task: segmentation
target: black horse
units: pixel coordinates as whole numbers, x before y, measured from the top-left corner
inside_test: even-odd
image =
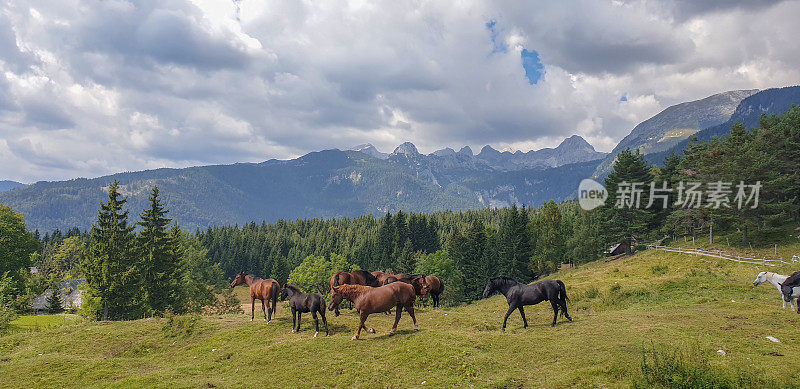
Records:
[[[800,286],[800,270],[790,275],[781,285],[781,292],[783,295],[784,301],[788,302],[792,301],[793,288]],[[797,313],[800,314],[800,302],[797,309]]]
[[[543,280],[530,285],[523,284],[507,277],[495,277],[488,280],[486,287],[483,293],[483,297],[487,298],[494,292],[498,291],[505,296],[509,305],[509,309],[505,315],[501,332],[505,331],[507,321],[509,316],[515,309],[519,309],[525,328],[528,326],[523,307],[526,305],[534,305],[546,300],[550,301],[554,312],[554,318],[551,326],[556,326],[559,308],[566,318],[571,322],[572,320],[567,311],[566,303],[568,300],[564,283],[559,280]]]
[[[319,334],[319,321],[317,315],[319,313],[323,321],[325,328],[326,336],[329,336],[327,321],[325,315],[325,300],[318,294],[313,293],[307,295],[302,293],[298,287],[287,283],[281,291],[281,301],[289,297],[289,304],[292,312],[293,326],[292,332],[300,332],[300,325],[301,313],[306,313],[311,312],[313,317],[316,331],[314,338]]]

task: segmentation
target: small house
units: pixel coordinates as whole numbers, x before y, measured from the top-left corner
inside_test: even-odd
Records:
[[[59,290],[62,307],[66,310],[74,310],[79,309],[82,305],[83,290],[78,289],[86,280],[82,278],[80,279],[58,281],[56,284]],[[40,295],[34,298],[31,305],[34,312],[47,309],[48,303],[53,291],[52,289],[49,289]]]

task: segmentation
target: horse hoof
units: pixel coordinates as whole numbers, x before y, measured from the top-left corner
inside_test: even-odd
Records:
[[[251,322],[255,320],[252,318],[251,318],[250,322],[251,320]]]
[[[296,330],[293,329],[291,332],[292,333],[296,333]]]
[[[390,336],[395,334],[396,332],[396,330],[395,329],[391,329],[389,333]]]
[[[318,332],[315,332],[314,337],[315,339],[318,335]]]
[[[350,339],[353,340],[355,340],[353,341],[360,339],[356,336],[354,336]]]
[[[502,328],[501,331],[501,333],[504,333],[505,332],[505,328]]]
[[[419,329],[418,325],[415,325],[414,328],[415,331],[419,331]]]
[[[367,329],[368,334],[369,333],[373,333],[374,335],[375,331],[374,328],[371,328]]]
[[[270,324],[271,322],[271,320],[269,320],[269,322],[268,320],[266,324]]]

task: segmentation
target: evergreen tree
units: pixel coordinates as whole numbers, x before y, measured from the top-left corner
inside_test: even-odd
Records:
[[[159,198],[160,193],[158,187],[154,187],[149,198],[150,207],[142,212],[141,219],[137,224],[143,228],[136,239],[137,247],[137,252],[141,262],[140,268],[143,276],[143,286],[145,303],[153,312],[160,313],[170,310],[179,312],[181,307],[179,288],[180,278],[179,272],[180,250],[178,231],[167,231],[171,220],[165,217],[168,212]]]
[[[59,313],[63,312],[62,301],[60,297],[60,291],[58,287],[54,284],[51,289],[52,293],[47,300],[47,311],[53,314]]]
[[[623,150],[617,157],[613,170],[605,181],[605,185],[608,196],[603,212],[603,227],[604,237],[607,244],[620,243],[626,247],[626,253],[630,254],[633,239],[643,239],[654,214],[646,208],[649,198],[649,186],[653,179],[646,162],[638,150],[634,153],[629,150]]]
[[[395,271],[398,273],[412,273],[416,265],[416,261],[414,249],[410,239],[407,239],[405,244],[398,258]]]
[[[542,207],[533,218],[531,222],[531,227],[534,231],[535,248],[531,261],[531,266],[537,274],[548,274],[557,270],[560,266],[565,256],[566,251],[565,242],[565,235],[563,232],[562,215],[557,205],[551,200]]]
[[[133,254],[133,227],[127,224],[128,212],[122,209],[127,200],[119,192],[119,183],[115,180],[109,187],[108,202],[101,204],[96,223],[92,227],[91,237],[92,245],[87,259],[84,265],[84,273],[86,277],[89,295],[97,300],[98,306],[94,307],[99,317],[105,320],[135,319],[144,315],[142,295],[142,272]]]
[[[532,241],[530,231],[528,228],[528,215],[526,209],[518,210],[515,204],[507,211],[501,223],[498,234],[499,244],[499,250],[498,255],[501,261],[500,274],[506,276],[513,278],[520,282],[526,283],[535,278],[529,263],[532,252]]]

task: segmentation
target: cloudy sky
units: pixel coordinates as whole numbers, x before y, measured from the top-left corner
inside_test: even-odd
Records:
[[[142,0],[7,0],[0,3],[0,178],[26,182],[96,176],[122,171],[296,157],[312,150],[348,147],[369,141],[385,152],[410,139],[425,153],[443,147],[494,145],[525,150],[556,146],[564,137],[579,133],[601,151],[609,151],[633,126],[670,105],[727,90],[777,87],[800,83],[800,1],[495,1],[362,1]]]

